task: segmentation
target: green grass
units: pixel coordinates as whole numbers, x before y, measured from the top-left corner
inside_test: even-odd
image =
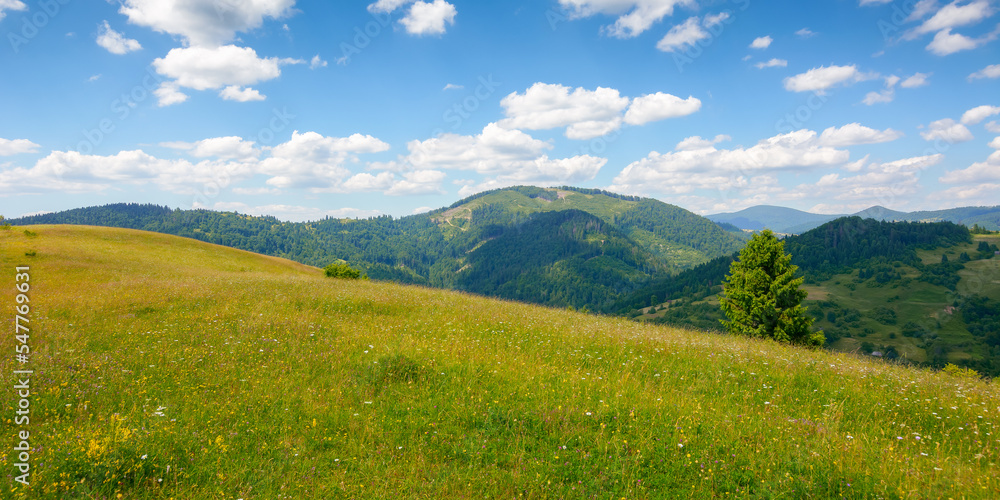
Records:
[[[3,498],[661,498],[995,498],[1000,492],[998,437],[992,434],[1000,397],[994,384],[833,353],[662,327],[416,287],[325,278],[320,269],[170,236],[106,228],[37,226],[31,238],[17,228],[0,232],[0,303],[13,305],[13,266],[31,265],[32,346],[32,487],[24,490],[11,480],[1,489]],[[4,379],[2,431],[10,444],[15,434],[12,355],[0,356]],[[10,445],[0,456],[8,475],[14,470]],[[12,354],[15,339],[5,334],[0,349]]]

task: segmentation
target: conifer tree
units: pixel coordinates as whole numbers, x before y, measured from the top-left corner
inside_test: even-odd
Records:
[[[753,337],[770,338],[777,341],[821,347],[825,339],[823,332],[811,332],[813,318],[807,315],[801,303],[807,294],[799,288],[804,279],[795,277],[797,266],[791,264],[791,256],[785,252],[783,243],[769,229],[754,235],[741,252],[738,259],[732,262],[729,273],[724,282],[724,290],[720,297],[721,308],[729,320],[722,320],[723,324],[731,333]]]

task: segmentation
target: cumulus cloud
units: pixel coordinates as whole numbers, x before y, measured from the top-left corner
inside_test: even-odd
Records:
[[[504,128],[536,130],[567,127],[566,136],[575,139],[588,139],[602,135],[618,128],[622,121],[621,113],[629,106],[629,98],[620,95],[618,90],[601,87],[591,91],[581,88],[572,89],[558,84],[536,83],[522,94],[512,93],[500,100],[507,118],[498,123]]]
[[[407,145],[409,153],[400,161],[414,171],[441,170],[472,171],[490,178],[478,185],[467,185],[464,192],[492,188],[487,186],[510,185],[528,183],[539,185],[551,185],[582,182],[593,178],[605,163],[606,159],[583,155],[560,159],[549,158],[546,152],[553,147],[550,143],[536,139],[519,130],[506,129],[494,123],[485,126],[481,133],[474,136],[446,134],[423,141],[412,141]]]
[[[926,140],[942,140],[950,143],[954,143],[970,141],[974,138],[966,126],[956,122],[952,119],[942,119],[933,122],[928,126],[928,130],[919,134]]]
[[[137,40],[125,38],[123,34],[112,29],[106,19],[98,30],[98,35],[96,40],[97,44],[114,54],[121,55],[134,51],[138,51],[142,48],[140,44]]]
[[[808,28],[803,28],[795,32],[796,35],[802,38],[809,38],[816,35],[816,33],[812,31]]]
[[[619,15],[614,24],[602,28],[604,32],[611,36],[619,38],[629,38],[636,37],[667,16],[672,15],[676,6],[695,6],[695,0],[559,0],[560,5],[569,10],[572,18],[581,18],[599,14]]]
[[[25,153],[35,153],[40,146],[32,141],[25,139],[17,139],[11,140],[3,138],[0,138],[0,156],[8,156]]]
[[[908,158],[891,162],[869,164],[860,174],[847,176],[836,173],[824,175],[817,183],[798,186],[795,190],[813,197],[846,202],[860,202],[861,205],[870,206],[875,204],[890,205],[898,204],[901,197],[910,197],[919,191],[919,180],[923,171],[939,163],[944,157],[940,154]]]
[[[895,96],[895,86],[899,83],[900,78],[894,75],[885,78],[885,88],[881,91],[874,91],[868,92],[862,102],[865,104],[870,106],[877,103],[887,103],[893,101]]]
[[[991,148],[998,149],[990,154],[985,161],[973,163],[972,165],[962,170],[948,171],[939,179],[940,182],[950,184],[978,184],[991,183],[995,184],[1000,182],[1000,140],[995,139],[989,144]],[[996,195],[997,191],[993,191],[993,202],[990,204],[996,204]]]
[[[24,11],[28,8],[26,4],[19,0],[0,0],[0,21],[5,17],[6,13],[5,11]]]
[[[358,209],[354,208],[326,209],[296,205],[274,204],[252,206],[242,202],[218,202],[209,207],[195,204],[194,208],[206,208],[218,211],[229,211],[256,216],[273,216],[282,221],[299,222],[315,221],[328,217],[340,219],[351,218],[366,218],[381,215],[382,211],[376,210]]]
[[[358,155],[382,152],[389,149],[389,144],[369,135],[353,134],[347,137],[328,137],[315,132],[295,132],[289,140],[271,148],[260,147],[252,141],[233,136],[211,138],[193,142],[168,142],[160,146],[182,151],[188,158],[170,159],[158,158],[141,150],[125,151],[106,156],[54,151],[31,167],[18,167],[0,171],[0,192],[8,191],[7,185],[36,191],[89,192],[119,189],[122,184],[153,185],[166,191],[193,195],[223,172],[237,184],[257,176],[266,177],[266,189],[242,189],[241,194],[272,194],[285,189],[305,189],[312,193],[346,192],[345,181],[352,179],[352,172],[346,167],[359,161]],[[404,174],[402,178],[385,184],[385,191],[401,194],[431,191],[428,186],[436,176],[425,172]],[[380,188],[385,176],[367,179],[362,175],[353,177],[351,188]]]
[[[774,67],[787,67],[787,60],[773,58],[768,61],[759,63],[758,62],[755,66],[759,69],[769,68]]]
[[[78,152],[53,151],[30,168],[21,167],[0,172],[0,186],[14,186],[38,192],[49,191],[68,193],[78,193],[119,189],[124,184],[153,184],[162,189],[180,194],[194,194],[199,187],[211,182],[216,172],[225,167],[232,178],[244,178],[252,173],[252,164],[225,163],[207,160],[196,163],[183,159],[173,160],[157,158],[138,149],[107,156],[82,154]]]
[[[841,164],[849,160],[849,152],[822,145],[815,132],[803,129],[765,139],[750,148],[717,149],[714,142],[699,138],[688,138],[681,142],[675,151],[666,153],[652,152],[644,159],[628,164],[613,181],[613,188],[625,192],[655,192],[677,194],[690,193],[697,189],[720,189],[739,188],[746,185],[752,177],[788,169],[804,169]],[[723,136],[716,140],[726,140]]]
[[[990,65],[979,71],[973,73],[968,76],[968,80],[971,81],[978,79],[991,79],[1000,78],[1000,64],[993,64],[995,65]]]
[[[191,156],[198,158],[214,157],[221,159],[244,159],[257,158],[261,153],[253,141],[248,141],[236,136],[228,136],[205,139],[191,143],[183,142],[176,142],[160,143],[161,146],[185,151]]]
[[[356,155],[382,152],[388,150],[390,145],[370,135],[354,134],[348,137],[328,137],[312,131],[301,133],[294,131],[290,140],[271,148],[270,157],[261,161],[259,172],[270,177],[265,181],[268,186],[281,189],[296,188],[303,188],[315,193],[328,192],[339,192],[343,190],[341,183],[351,175],[345,164],[356,159]]]
[[[882,131],[863,126],[858,123],[850,123],[839,128],[831,127],[824,130],[820,137],[819,142],[824,145],[838,147],[889,142],[893,141],[902,137],[903,133],[890,128]]]
[[[403,6],[411,4],[405,16],[400,21],[407,33],[414,35],[441,35],[445,33],[448,25],[453,25],[457,12],[454,5],[444,0],[434,0],[430,2],[407,0],[379,0],[366,8],[371,12],[388,14]]]
[[[1000,113],[1000,106],[983,105],[968,110],[961,116],[961,123],[965,125],[974,125],[979,123],[989,117]]]
[[[408,13],[401,21],[408,33],[415,35],[440,35],[445,33],[446,25],[453,25],[457,12],[455,6],[443,0],[435,0],[431,3],[424,2],[418,0],[413,4]]]
[[[691,96],[685,99],[666,93],[659,92],[657,93],[638,97],[633,100],[624,117],[624,122],[633,125],[642,125],[650,122],[693,114],[701,108],[701,101]]]
[[[830,65],[811,69],[806,72],[784,79],[784,89],[795,92],[804,92],[811,91],[821,94],[832,87],[841,84],[849,84],[874,78],[876,75],[861,73],[855,65],[845,66]]]
[[[928,84],[927,78],[932,74],[926,73],[920,73],[918,72],[902,81],[900,84],[900,87],[905,88],[914,88],[924,86]]]
[[[180,91],[178,85],[174,82],[164,82],[152,92],[158,98],[158,107],[164,107],[185,102],[189,96]]]
[[[750,48],[757,49],[764,49],[768,48],[773,41],[772,37],[768,36],[760,37],[753,40],[751,44],[750,43]]]
[[[902,38],[911,40],[928,33],[936,32],[940,33],[958,27],[977,23],[993,14],[993,10],[987,0],[979,0],[960,5],[957,0],[940,9],[931,17],[918,26],[908,31]],[[925,3],[923,11],[928,12],[929,5]]]
[[[328,64],[328,62],[320,58],[320,57],[317,53],[310,61],[309,65],[310,69],[316,69],[322,67],[326,67]]]
[[[974,49],[996,39],[998,32],[996,31],[975,39],[956,33],[951,33],[951,29],[946,29],[937,33],[930,44],[926,47],[928,51],[940,56],[949,55],[961,51]]]
[[[290,14],[296,0],[257,0],[236,2],[229,0],[124,0],[119,10],[133,24],[148,27],[156,31],[178,36],[188,45],[216,46],[232,40],[237,32],[246,32],[261,26],[266,18],[280,18]]]
[[[689,115],[700,109],[701,101],[691,95],[686,99],[662,92],[641,96],[631,100],[615,89],[600,87],[594,90],[588,90],[581,87],[575,89],[557,84],[547,84],[538,82],[521,94],[514,92],[500,101],[507,117],[498,123],[502,128],[536,130],[566,127],[567,138],[586,140],[617,130],[625,123],[632,125],[641,125],[654,121]]]
[[[230,85],[222,89],[219,93],[220,97],[226,100],[231,100],[240,102],[259,101],[265,100],[265,97],[258,90],[250,88],[241,88],[235,85]]]
[[[265,96],[247,86],[280,77],[282,65],[304,63],[300,60],[276,58],[260,58],[253,48],[226,45],[217,47],[192,47],[171,49],[165,57],[154,59],[153,66],[158,73],[173,80],[164,84],[162,93],[157,93],[161,106],[184,101],[178,97],[180,87],[198,90],[221,89],[220,95],[224,98],[241,101],[262,100]]]
[[[704,28],[710,28],[721,23],[729,18],[729,13],[723,12],[714,16],[705,16],[703,21],[697,16],[687,19],[684,23],[673,26],[669,32],[657,43],[657,49],[666,52],[677,52],[696,45],[700,40],[709,39],[712,35]]]

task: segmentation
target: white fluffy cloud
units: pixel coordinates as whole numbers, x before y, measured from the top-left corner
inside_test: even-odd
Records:
[[[328,66],[328,62],[324,60],[317,54],[310,61],[309,65],[310,69],[315,69]]]
[[[815,67],[809,71],[784,79],[784,89],[795,92],[804,92],[811,91],[822,94],[827,90],[839,84],[849,84],[873,78],[876,76],[860,72],[855,65],[845,66],[832,66]]]
[[[939,182],[950,184],[976,184],[991,183],[995,184],[1000,181],[1000,140],[994,139],[990,144],[991,147],[997,150],[990,154],[986,160],[982,162],[977,162],[964,169],[955,171],[947,171],[943,176],[939,178]],[[993,201],[991,204],[996,204],[996,193],[999,191],[993,191]]]
[[[388,14],[405,5],[412,4],[404,17],[400,21],[407,33],[414,35],[440,35],[445,33],[447,26],[454,24],[457,11],[454,5],[444,0],[433,0],[429,2],[409,0],[379,0],[366,8],[371,12]]]
[[[455,6],[443,0],[435,0],[431,3],[417,0],[411,7],[407,15],[400,21],[405,27],[407,32],[414,35],[439,35],[445,33],[446,25],[453,25],[457,12]]]
[[[348,218],[366,218],[381,215],[382,211],[351,208],[344,208],[329,210],[296,205],[273,204],[252,206],[242,202],[218,202],[210,206],[203,206],[195,204],[194,208],[207,208],[218,211],[231,211],[254,216],[272,216],[284,221],[298,222],[315,221],[328,217],[341,219]]]
[[[920,134],[925,140],[943,140],[949,143],[954,143],[970,141],[974,138],[971,133],[965,125],[958,123],[950,119],[943,119],[932,122],[928,127],[927,131]]]
[[[977,0],[960,6],[957,0],[939,9],[935,14],[920,25],[904,34],[904,39],[914,39],[925,34],[935,32],[940,33],[958,27],[977,23],[993,14],[993,10],[988,0]]]
[[[505,128],[536,130],[568,126],[566,133],[567,137],[575,139],[587,139],[599,136],[618,128],[622,122],[621,114],[629,104],[629,98],[620,95],[618,90],[601,87],[591,91],[581,88],[571,89],[563,85],[536,83],[522,94],[512,93],[500,100],[507,118],[498,123]]]
[[[911,22],[923,20],[919,25],[906,31],[902,36],[902,40],[914,40],[930,33],[934,33],[933,40],[925,47],[929,52],[941,56],[949,55],[961,51],[974,49],[996,39],[1000,31],[994,31],[978,38],[974,38],[952,31],[959,28],[976,24],[992,16],[996,11],[989,0],[955,1],[942,6],[935,0],[921,0],[914,5],[904,22]]]
[[[190,97],[180,91],[178,85],[174,82],[164,82],[161,86],[154,90],[153,93],[158,99],[158,106],[163,107],[181,103],[186,101]]]
[[[594,90],[579,88],[574,89],[558,84],[547,84],[538,82],[521,94],[514,92],[500,101],[507,117],[499,122],[500,126],[510,129],[538,130],[567,127],[566,134],[568,138],[585,140],[603,135],[618,129],[624,123],[639,125],[664,119],[689,115],[700,109],[701,101],[691,95],[686,99],[662,92],[641,96],[631,100],[615,89],[600,87]]]
[[[787,60],[773,58],[768,61],[759,63],[758,62],[755,66],[759,69],[769,68],[774,67],[787,67]]]
[[[1000,106],[983,105],[968,110],[961,116],[961,123],[965,125],[974,125],[979,123],[989,117],[1000,113]]]
[[[389,145],[370,135],[354,134],[348,137],[328,137],[315,132],[302,132],[294,131],[290,140],[272,148],[270,157],[261,161],[259,172],[269,176],[266,185],[282,189],[293,188],[303,188],[313,192],[342,192],[342,182],[352,174],[344,165],[358,154],[368,154],[389,150]]]
[[[5,17],[6,13],[5,11],[23,11],[27,10],[27,5],[19,0],[0,0],[0,21]]]
[[[667,16],[672,15],[676,6],[695,6],[695,0],[559,0],[560,5],[571,11],[571,15],[576,18],[588,17],[597,14],[607,14],[619,16],[614,24],[605,27],[604,31],[611,36],[622,38],[636,37]]]
[[[258,90],[250,88],[241,88],[233,84],[222,89],[219,93],[220,97],[226,100],[231,100],[240,102],[259,101],[265,100],[265,97]]]
[[[1000,78],[1000,64],[993,64],[995,65],[990,65],[979,71],[973,73],[969,75],[968,80],[970,81],[978,79],[985,79],[983,78],[991,79]]]
[[[928,83],[927,78],[931,75],[928,73],[920,73],[918,72],[902,81],[900,84],[900,87],[905,88],[915,88],[927,85]]]
[[[137,40],[125,38],[123,34],[112,29],[107,21],[104,21],[98,31],[98,35],[96,40],[97,44],[114,54],[122,55],[133,51],[137,51],[142,48],[140,44]]]
[[[476,186],[469,185],[464,189],[463,194],[495,186],[527,183],[546,185],[583,182],[592,179],[606,162],[603,158],[582,155],[560,159],[551,159],[544,153],[553,147],[547,142],[535,139],[522,131],[506,129],[492,122],[479,135],[471,136],[448,134],[422,141],[411,141],[408,145],[409,154],[401,159],[403,163],[415,171],[444,170],[459,170],[472,171],[490,178]]]
[[[232,40],[237,32],[246,32],[261,26],[265,18],[280,18],[291,13],[296,0],[248,0],[244,1],[222,0],[124,0],[119,12],[127,17],[132,24],[148,27],[156,31],[181,37],[189,45],[216,46]]]
[[[678,194],[689,193],[697,189],[721,189],[736,188],[746,185],[752,177],[787,169],[798,169],[841,164],[849,160],[849,153],[822,144],[814,131],[805,129],[768,138],[749,148],[717,149],[714,142],[698,138],[689,138],[681,142],[675,151],[663,154],[653,151],[645,158],[626,166],[613,182],[614,189],[627,192],[654,192]]]
[[[220,95],[224,98],[235,100],[260,100],[265,98],[255,90],[246,87],[250,85],[276,78],[281,74],[280,66],[288,64],[296,64],[304,62],[292,59],[272,58],[259,58],[253,48],[226,45],[217,47],[201,47],[173,48],[165,57],[154,59],[153,66],[158,73],[173,80],[164,85],[162,94],[157,92],[161,106],[184,101],[178,97],[180,87],[190,88],[196,90],[221,89]]]
[[[919,180],[923,171],[939,163],[944,157],[940,154],[909,158],[891,162],[870,164],[862,174],[847,176],[835,173],[825,175],[815,184],[798,186],[795,191],[804,193],[811,197],[848,202],[854,202],[861,207],[875,205],[898,205],[902,203],[901,197],[911,197],[919,191]]]
[[[972,38],[956,33],[951,33],[951,29],[946,29],[937,33],[930,44],[927,46],[927,50],[937,55],[942,56],[949,55],[961,51],[974,49],[996,39],[997,32],[990,33],[979,38]]]
[[[687,19],[684,23],[673,26],[669,32],[657,43],[657,49],[666,52],[677,52],[695,46],[700,40],[709,39],[712,35],[704,28],[710,28],[721,23],[729,18],[729,14],[725,12],[719,13],[721,14],[705,16],[704,21],[697,16]]]
[[[17,168],[0,172],[0,186],[9,185],[42,191],[72,192],[77,193],[120,189],[122,184],[154,184],[161,189],[177,193],[190,194],[197,192],[198,188],[211,182],[215,173],[224,167],[232,178],[245,178],[252,173],[252,164],[227,163],[206,160],[196,163],[185,160],[170,160],[157,158],[140,150],[120,152],[111,156],[86,155],[73,151],[69,152],[55,151],[40,160],[31,168]]]
[[[624,117],[624,122],[633,125],[642,125],[650,122],[693,114],[701,108],[701,101],[691,96],[685,99],[666,93],[659,92],[657,93],[638,97],[633,100]]]
[[[858,123],[850,123],[839,128],[831,127],[824,130],[819,140],[822,145],[838,147],[889,142],[893,141],[902,137],[903,133],[890,128],[882,131],[863,126]]]
[[[161,146],[187,151],[189,155],[198,158],[204,158],[213,157],[221,159],[235,159],[240,160],[244,159],[257,158],[261,153],[253,141],[248,141],[236,136],[228,136],[205,139],[191,143],[181,142],[162,143]]]
[[[764,49],[768,48],[773,41],[772,37],[768,36],[760,37],[753,40],[754,41],[750,44],[750,48],[759,49]]]
[[[29,140],[25,139],[17,139],[11,140],[3,138],[0,138],[0,156],[8,156],[25,153],[35,153],[40,146]]]

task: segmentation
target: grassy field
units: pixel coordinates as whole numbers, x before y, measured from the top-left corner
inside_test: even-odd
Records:
[[[996,498],[1000,493],[1000,435],[992,436],[1000,398],[994,384],[824,351],[811,351],[764,342],[668,328],[422,288],[324,278],[317,268],[170,236],[107,228],[38,226],[0,230],[0,318],[13,332],[14,266],[30,265],[31,333],[31,487],[14,482],[15,406],[15,340],[9,332],[0,342],[0,370],[4,375],[2,430],[8,444],[0,454],[6,480],[0,498],[162,499],[410,498]]]

